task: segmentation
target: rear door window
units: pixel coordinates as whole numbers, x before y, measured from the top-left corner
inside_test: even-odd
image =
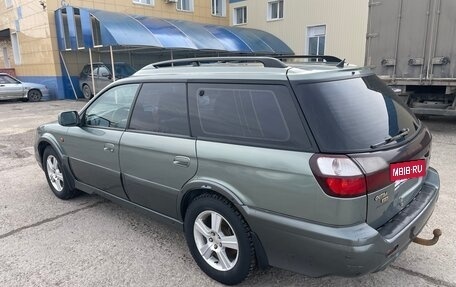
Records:
[[[185,83],[145,83],[142,87],[137,99],[130,122],[129,128],[133,130],[138,130],[157,133],[162,133],[189,136],[189,127],[187,110],[186,87]]]
[[[284,147],[288,149],[297,149],[310,146],[307,136],[300,121],[297,111],[287,87],[278,85],[267,85],[263,86],[234,84],[230,85],[216,84],[190,84],[189,89],[191,113],[193,115],[192,130],[197,136],[202,137],[236,143],[245,143],[255,145],[264,145],[274,147]]]
[[[321,151],[328,152],[341,153],[367,151],[372,151],[371,146],[382,142],[388,137],[393,137],[405,129],[409,129],[409,133],[398,141],[402,141],[413,137],[421,124],[409,110],[386,84],[375,75],[358,78],[316,83],[295,83],[298,99]],[[392,145],[383,145],[379,148],[388,148]]]

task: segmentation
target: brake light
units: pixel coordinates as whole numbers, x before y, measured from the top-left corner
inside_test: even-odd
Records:
[[[323,190],[329,195],[332,196],[346,198],[356,197],[366,195],[367,191],[367,185],[365,176],[356,163],[346,156],[336,155],[329,155],[331,156],[315,154],[310,160],[310,164],[312,171]]]
[[[326,182],[329,188],[334,195],[342,197],[354,197],[366,194],[366,186],[364,177],[360,177],[353,178],[326,178]]]
[[[355,156],[354,159],[341,155],[314,154],[310,160],[310,166],[312,171],[324,192],[331,196],[337,197],[348,198],[362,196],[386,187],[392,183],[389,178],[389,166],[387,162],[381,158],[377,157],[365,157]]]

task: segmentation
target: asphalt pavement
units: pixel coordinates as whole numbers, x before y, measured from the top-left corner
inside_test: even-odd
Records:
[[[82,101],[55,101],[32,103],[0,102],[0,286],[221,286],[201,272],[188,250],[182,233],[135,212],[110,202],[98,196],[85,194],[72,200],[64,201],[57,199],[50,191],[43,172],[36,163],[33,148],[36,127],[40,124],[55,121],[59,112],[67,110],[78,110],[86,103]],[[440,173],[441,183],[440,198],[433,215],[420,235],[430,239],[433,228],[442,228],[443,234],[437,245],[429,247],[413,244],[389,267],[384,271],[355,278],[326,277],[322,278],[309,278],[302,275],[274,268],[254,272],[241,286],[437,286],[456,287],[456,198],[455,194],[456,180],[456,118],[431,118],[424,121],[434,135],[431,163]]]

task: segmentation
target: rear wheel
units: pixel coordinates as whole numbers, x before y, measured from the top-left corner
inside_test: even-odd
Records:
[[[33,89],[28,91],[27,96],[28,100],[32,102],[37,102],[41,100],[42,95],[41,91],[36,89]]]
[[[84,84],[82,88],[83,95],[85,99],[90,99],[92,96],[92,92],[90,88],[87,84]]]
[[[210,277],[224,284],[231,285],[237,284],[241,282],[248,276],[255,266],[255,253],[250,229],[241,215],[230,202],[221,196],[210,194],[203,194],[193,200],[187,210],[184,223],[186,240],[192,255],[194,259],[202,270]]]
[[[58,198],[66,200],[74,197],[81,193],[78,190],[70,188],[65,178],[64,170],[62,166],[61,160],[53,148],[49,146],[45,150],[43,156],[43,164],[47,180],[50,187],[53,192]]]

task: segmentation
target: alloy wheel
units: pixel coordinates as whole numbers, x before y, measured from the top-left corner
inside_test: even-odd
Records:
[[[227,271],[232,269],[236,265],[239,255],[239,246],[238,239],[233,229],[228,221],[220,214],[214,211],[202,211],[197,217],[194,223],[194,239],[198,250],[203,259],[212,267],[220,271]]]
[[[63,190],[64,186],[64,182],[63,175],[60,169],[57,158],[50,154],[47,158],[46,163],[48,176],[52,185],[54,189],[60,192]]]

